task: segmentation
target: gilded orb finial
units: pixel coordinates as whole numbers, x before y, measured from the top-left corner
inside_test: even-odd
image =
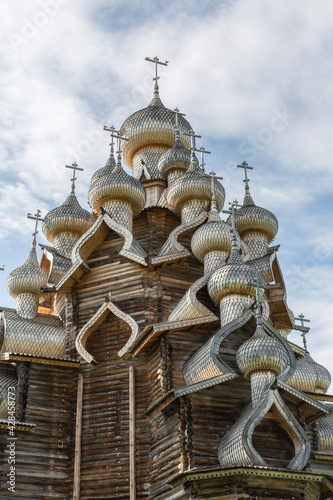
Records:
[[[33,239],[32,246],[35,247],[36,247],[36,237],[38,233],[38,225],[39,221],[42,221],[43,223],[44,219],[42,218],[41,217],[41,212],[38,208],[36,214],[32,215],[31,213],[27,213],[27,218],[37,221],[35,223],[35,230],[33,234],[32,233]]]
[[[77,170],[78,171],[84,171],[84,169],[83,168],[79,168],[77,163],[74,161],[71,166],[65,165],[65,168],[73,169],[73,176],[71,180],[72,184],[71,185],[71,193],[74,194],[75,194],[75,181],[77,180],[75,176]]]
[[[242,168],[244,169],[245,179],[242,181],[245,182],[245,188],[246,194],[249,194],[249,184],[248,184],[250,180],[247,176],[247,170],[249,169],[253,169],[253,167],[250,167],[245,160],[241,165],[237,165],[238,168]]]

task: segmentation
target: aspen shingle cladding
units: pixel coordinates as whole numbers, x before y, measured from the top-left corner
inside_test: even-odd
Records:
[[[66,336],[64,327],[60,319],[54,316],[40,314],[33,319],[25,319],[20,317],[15,310],[7,310],[2,312],[5,324],[4,333],[4,338],[2,346],[2,353],[8,352],[15,353],[28,354],[38,356],[58,358],[63,358],[65,354]]]

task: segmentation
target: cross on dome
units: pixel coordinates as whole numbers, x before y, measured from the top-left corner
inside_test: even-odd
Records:
[[[32,232],[33,240],[33,246],[36,246],[36,236],[38,233],[38,225],[39,221],[42,221],[43,223],[44,219],[42,218],[41,217],[41,212],[38,208],[36,214],[27,213],[27,218],[37,221],[35,223],[35,230],[33,234]]]
[[[235,216],[235,210],[236,210],[241,207],[240,206],[237,199],[236,198],[233,202],[229,202],[230,208],[230,210],[222,210],[223,213],[229,214],[231,215],[232,225],[232,231],[231,229],[232,235],[232,249],[237,249],[237,239],[236,235]],[[241,216],[243,215],[241,214],[236,214]]]
[[[115,134],[119,134],[119,131],[115,129],[115,128],[113,125],[109,127],[108,127],[104,125],[103,128],[103,130],[111,132],[110,133],[111,140],[110,144],[111,150],[112,155],[114,151],[114,139],[118,136]]]
[[[204,154],[210,154],[212,153],[208,151],[202,146],[198,149],[196,149],[194,150],[201,153],[201,167],[203,171],[204,169],[205,164],[204,159]]]
[[[264,289],[263,290],[267,289],[267,286],[260,282],[258,278],[254,278],[253,282],[248,282],[248,285],[257,287],[256,288],[256,298],[257,318],[257,324],[260,325],[262,324],[262,316],[260,298],[260,289]]]
[[[187,116],[183,113],[180,113],[180,111],[177,106],[174,110],[167,110],[171,113],[175,114],[175,127],[177,131],[179,127],[179,116]]]
[[[77,163],[75,161],[71,166],[65,165],[65,168],[73,169],[73,176],[71,180],[72,183],[71,188],[71,193],[74,194],[75,194],[75,184],[76,176],[75,178],[76,171],[84,171],[84,169],[83,168],[79,168]]]
[[[189,132],[190,133],[184,133],[184,135],[189,136],[191,139],[191,150],[194,155],[195,147],[196,147],[195,140],[197,138],[201,138],[201,136],[200,135],[196,135],[192,128]]]
[[[295,329],[301,330],[302,332],[301,334],[303,342],[303,346],[306,351],[307,351],[307,347],[306,336],[307,332],[308,334],[309,328],[304,325],[305,322],[310,322],[310,320],[309,319],[305,319],[305,317],[302,312],[298,317],[295,317],[295,321],[300,321],[301,325],[295,326]]]
[[[170,61],[166,61],[164,62],[160,61],[158,57],[156,56],[153,58],[146,57],[145,60],[146,60],[155,64],[155,76],[153,79],[157,85],[157,80],[161,77],[158,77],[158,64],[165,66],[167,66],[169,62]]]
[[[244,169],[245,179],[242,181],[245,182],[245,186],[246,194],[250,193],[249,192],[249,186],[248,182],[251,180],[247,177],[247,170],[251,169],[252,171],[253,167],[248,166],[247,162],[244,161],[241,165],[237,165],[238,168],[242,168]]]

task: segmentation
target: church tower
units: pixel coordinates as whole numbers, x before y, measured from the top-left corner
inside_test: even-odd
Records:
[[[278,220],[272,212],[255,204],[256,185],[249,185],[248,170],[253,168],[245,162],[238,166],[244,171],[245,195],[242,206],[223,187],[223,179],[205,169],[204,154],[210,152],[196,146],[197,135],[178,108],[171,110],[164,105],[159,94],[158,68],[168,65],[156,58],[145,58],[155,65],[153,97],[148,106],[130,115],[121,126],[104,127],[110,134],[111,142],[105,165],[95,169],[87,196],[91,213],[81,207],[75,195],[76,171],[84,170],[74,163],[71,191],[63,204],[42,217],[39,210],[33,217],[36,225],[31,251],[25,263],[10,273],[6,287],[16,302],[15,309],[2,308],[0,323],[0,454],[1,467],[0,498],[26,499],[219,500],[225,499],[316,500],[333,498],[333,396],[329,394],[330,372],[313,360],[306,345],[307,321],[302,313],[296,318],[287,305],[286,288],[277,255],[279,246],[271,246],[278,233]],[[37,259],[36,240],[39,220],[50,245],[43,245],[40,264]],[[303,347],[291,343],[287,337],[293,329],[303,334]],[[195,153],[201,152],[201,164]],[[133,171],[127,174],[124,165]]]

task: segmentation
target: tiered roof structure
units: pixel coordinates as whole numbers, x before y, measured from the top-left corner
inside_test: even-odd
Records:
[[[196,149],[195,139],[199,137],[178,109],[171,111],[160,101],[157,70],[159,64],[166,65],[156,57],[152,60],[156,69],[153,99],[148,106],[127,118],[121,128],[105,127],[111,134],[111,150],[105,166],[94,172],[89,192],[90,213],[81,207],[75,195],[75,172],[80,169],[74,162],[71,192],[64,203],[44,216],[42,230],[52,246],[43,245],[40,265],[36,253],[36,238],[40,212],[35,213],[36,226],[31,250],[25,263],[8,276],[7,290],[16,300],[16,309],[3,308],[0,323],[0,434],[2,471],[8,471],[8,410],[12,407],[10,394],[15,393],[15,493],[5,478],[0,482],[1,498],[44,499],[152,499],[162,500],[209,499],[333,499],[333,397],[329,393],[330,372],[311,358],[305,342],[302,348],[288,341],[288,334],[294,329],[307,333],[303,314],[299,326],[286,302],[286,289],[277,256],[278,246],[270,246],[278,231],[278,220],[268,209],[256,206],[250,194],[247,163],[239,165],[245,172],[245,198],[241,207],[236,200],[229,205],[225,222],[220,215],[226,199],[221,177],[205,172],[203,157],[199,165]],[[123,170],[122,161],[133,171],[131,176]],[[115,159],[114,138],[118,143]]]

